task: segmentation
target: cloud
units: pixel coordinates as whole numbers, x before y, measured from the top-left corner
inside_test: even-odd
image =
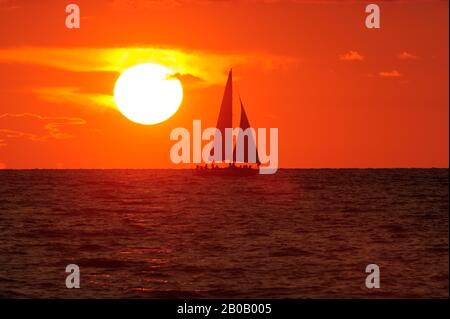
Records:
[[[32,89],[32,92],[36,94],[40,98],[49,102],[59,104],[71,103],[78,104],[83,106],[88,105],[93,105],[103,107],[116,108],[113,96],[108,94],[88,93],[82,91],[78,88],[72,87],[42,87]]]
[[[381,77],[401,77],[403,76],[400,72],[396,70],[391,70],[393,71],[382,71],[377,74]]]
[[[130,48],[37,48],[10,48],[0,49],[0,63],[13,63],[37,65],[60,69],[70,72],[110,72],[118,74],[130,66],[142,63],[154,63],[163,65],[172,70],[174,76],[181,80],[183,84],[193,87],[194,86],[222,85],[226,78],[227,72],[230,67],[247,66],[254,67],[262,70],[269,71],[275,68],[291,65],[298,62],[298,58],[264,54],[226,53],[195,51],[188,51],[179,49],[134,47]],[[83,105],[92,105],[116,108],[112,94],[108,94],[93,92],[87,92],[77,87],[43,87],[30,89],[39,97],[53,103],[71,103]]]
[[[356,51],[350,51],[346,53],[339,56],[339,59],[343,61],[360,61],[364,60],[364,58],[361,54]]]
[[[14,139],[24,139],[36,142],[45,142],[52,139],[60,140],[72,138],[74,136],[66,130],[68,126],[76,126],[86,124],[86,121],[80,118],[70,117],[60,117],[44,116],[31,113],[6,113],[0,115],[0,147],[6,146],[8,141]]]
[[[416,60],[420,59],[420,57],[407,52],[403,52],[397,55],[398,59],[403,60]]]
[[[282,66],[299,62],[297,58],[256,53],[228,53],[197,51],[189,51],[181,49],[134,47],[131,48],[72,48],[68,49],[58,48],[14,48],[0,49],[0,63],[18,63],[40,65],[76,72],[120,72],[133,65],[141,63],[155,63],[163,65],[172,70],[174,74],[187,75],[200,79],[210,84],[218,84],[224,81],[229,68],[243,65],[256,67],[265,70],[269,70]]]

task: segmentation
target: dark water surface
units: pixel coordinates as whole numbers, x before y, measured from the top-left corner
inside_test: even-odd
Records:
[[[354,297],[448,297],[448,169],[401,169],[397,170],[281,170],[273,176],[235,177],[195,177],[190,170],[58,170],[0,171],[0,297],[251,297],[259,298]],[[369,290],[365,286],[365,266],[371,263],[379,264],[381,271],[381,288]],[[65,288],[65,266],[71,263],[79,265],[81,272],[81,289]]]

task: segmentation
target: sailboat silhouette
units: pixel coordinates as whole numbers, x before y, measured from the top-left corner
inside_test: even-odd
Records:
[[[225,130],[228,128],[233,128],[232,122],[233,114],[233,88],[232,69],[230,69],[222,101],[216,128],[222,137],[222,142],[218,145],[213,146],[210,156],[213,159],[216,147],[221,147],[221,153],[225,166],[223,167],[213,163],[210,169],[198,167],[196,171],[200,174],[227,175],[251,175],[258,174],[259,170],[252,167],[254,163],[259,168],[260,161],[256,144],[253,134],[244,134],[244,130],[251,128],[250,123],[241,98],[239,96],[240,108],[240,123],[238,127],[242,129],[237,137],[237,141],[243,141],[240,153],[236,148],[235,144],[232,153],[232,158],[227,158],[226,146],[225,139]],[[254,154],[250,154],[248,149],[256,151]]]

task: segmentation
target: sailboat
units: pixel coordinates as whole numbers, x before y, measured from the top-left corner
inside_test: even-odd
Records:
[[[211,167],[205,166],[206,167],[198,166],[196,170],[196,174],[205,175],[224,175],[241,176],[254,175],[259,173],[260,160],[253,135],[244,135],[242,140],[244,141],[243,149],[244,153],[242,158],[238,157],[235,144],[233,151],[232,158],[226,158],[225,141],[225,128],[233,128],[232,122],[233,114],[233,88],[232,69],[230,69],[222,101],[216,128],[222,134],[222,142],[220,146],[213,146],[211,153],[211,158],[214,158],[215,147],[221,147],[221,154],[225,160],[220,165],[213,162]],[[239,127],[244,131],[251,126],[241,98],[239,96],[240,110],[240,122]],[[250,156],[248,150],[249,142],[254,148],[256,153],[255,156]],[[238,136],[237,141],[241,138]]]

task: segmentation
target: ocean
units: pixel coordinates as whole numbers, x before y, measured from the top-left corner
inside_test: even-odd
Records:
[[[191,170],[0,170],[0,297],[7,298],[397,298],[448,297],[449,238],[448,209],[449,198],[448,169],[343,169],[293,170],[281,169],[274,175],[261,175],[245,177],[195,176]],[[365,284],[367,264],[377,264],[380,270],[380,288],[368,289]],[[67,264],[77,264],[80,269],[80,289],[66,289]]]

